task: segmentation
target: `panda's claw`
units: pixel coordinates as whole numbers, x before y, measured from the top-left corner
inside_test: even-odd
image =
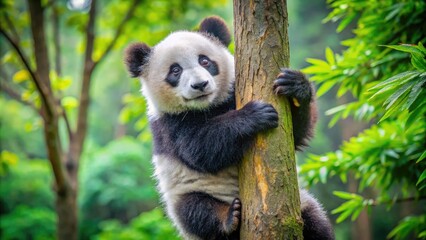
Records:
[[[312,95],[313,89],[310,83],[306,78],[302,72],[288,69],[282,69],[278,75],[276,80],[274,81],[273,90],[275,94],[291,98],[296,98],[299,102],[306,103],[310,102]]]
[[[230,206],[227,219],[225,223],[224,224],[224,233],[228,235],[234,232],[239,228],[241,216],[241,201],[237,198],[235,198]]]

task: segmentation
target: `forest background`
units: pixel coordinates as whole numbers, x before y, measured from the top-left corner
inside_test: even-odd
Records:
[[[424,206],[426,195],[425,126],[426,100],[426,51],[423,46],[426,42],[426,2],[413,0],[359,1],[326,1],[288,0],[291,68],[304,70],[316,84],[318,91],[320,120],[311,146],[298,155],[300,185],[309,188],[322,202],[334,225],[337,239],[426,238],[426,210]],[[162,212],[152,176],[151,153],[151,137],[145,112],[145,100],[140,96],[138,80],[129,78],[122,62],[124,47],[132,42],[141,41],[154,45],[172,31],[182,29],[195,29],[200,20],[209,15],[221,15],[232,29],[232,1],[221,0],[212,2],[183,0],[175,1],[112,1],[98,1],[95,28],[94,48],[92,56],[97,65],[91,76],[90,97],[87,122],[87,132],[79,163],[78,186],[78,235],[80,239],[177,239],[175,231]],[[26,1],[0,1],[1,26],[0,51],[1,56],[0,133],[0,227],[1,239],[56,239],[57,215],[55,211],[55,183],[43,135],[43,121],[38,110],[42,102],[28,70],[11,42],[17,43],[28,60],[30,69],[36,65],[31,34],[31,15]],[[48,72],[53,92],[69,118],[67,122],[72,125],[77,122],[80,103],[81,77],[87,48],[86,27],[88,23],[89,5],[83,1],[43,1],[46,32],[46,43],[52,66]],[[66,146],[67,123],[63,119],[59,121],[59,137]],[[133,13],[127,18],[128,9],[133,8]]]

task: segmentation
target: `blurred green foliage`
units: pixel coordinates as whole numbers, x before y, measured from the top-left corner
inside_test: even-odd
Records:
[[[129,137],[124,137],[111,142],[106,146],[100,149],[89,150],[83,160],[82,167],[79,178],[80,186],[79,202],[80,214],[80,226],[82,238],[86,238],[100,230],[98,224],[105,219],[118,219],[123,222],[127,222],[141,212],[153,209],[158,203],[158,197],[156,192],[154,180],[151,178],[152,172],[150,144],[141,142]]]
[[[164,218],[164,214],[160,209],[156,208],[154,210],[140,214],[139,216],[135,218],[126,226],[125,226],[116,220],[105,221],[101,223],[101,233],[91,239],[98,240],[105,240],[128,239],[151,240],[176,240],[180,239],[177,235],[175,229],[172,225],[168,220]]]
[[[18,153],[22,156],[36,157],[40,158],[45,156],[44,148],[45,148],[44,142],[39,140],[42,138],[42,132],[41,130],[42,122],[37,116],[29,107],[23,106],[19,103],[13,100],[0,97],[0,105],[2,110],[2,114],[0,114],[0,121],[1,125],[0,138],[1,145],[0,149],[6,149],[11,152]]]
[[[56,224],[56,216],[55,212],[51,209],[47,209],[40,207],[33,208],[23,205],[19,205],[21,206],[16,207],[12,213],[1,217],[0,226],[1,232],[1,238],[7,240],[7,239],[20,240],[34,239],[35,240],[42,240],[55,239]]]
[[[12,153],[6,151],[2,151],[1,156],[2,165],[7,163],[7,168],[0,177],[0,203],[1,209],[0,232],[1,239],[53,239],[55,235],[56,217],[53,207],[52,179],[48,163],[44,160],[31,160],[31,161],[20,159]]]
[[[354,221],[363,209],[379,205],[393,206],[400,202],[413,201],[423,201],[426,197],[426,152],[425,148],[426,134],[426,50],[421,43],[426,43],[426,2],[410,0],[404,2],[391,0],[383,1],[365,1],[357,2],[346,0],[328,1],[333,10],[324,21],[340,21],[337,31],[343,30],[352,21],[356,21],[356,27],[353,31],[355,36],[341,43],[348,48],[340,54],[336,54],[328,47],[325,52],[326,60],[307,59],[312,64],[303,70],[313,75],[312,79],[319,84],[318,95],[326,93],[333,87],[337,87],[337,97],[350,94],[355,98],[353,102],[330,109],[327,113],[334,116],[329,124],[333,125],[339,120],[351,116],[359,120],[369,121],[371,127],[343,144],[339,150],[322,155],[310,155],[308,161],[301,166],[301,172],[309,183],[324,182],[336,175],[345,183],[349,174],[353,174],[359,181],[359,194],[336,191],[335,195],[346,201],[332,213],[339,214],[337,222],[341,222],[350,216]],[[425,210],[423,206],[415,214],[419,216],[408,216],[388,234],[388,238],[403,239],[412,237],[426,238]],[[362,196],[367,187],[374,190],[373,198]]]

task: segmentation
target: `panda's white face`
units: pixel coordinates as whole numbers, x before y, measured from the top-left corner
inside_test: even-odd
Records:
[[[227,99],[234,82],[234,62],[233,57],[225,47],[219,42],[196,32],[190,32],[182,31],[170,34],[167,38],[154,47],[145,69],[141,76],[142,82],[142,90],[148,101],[149,109],[149,115],[154,116],[163,113],[180,113],[188,110],[201,109],[205,109],[223,102]]]

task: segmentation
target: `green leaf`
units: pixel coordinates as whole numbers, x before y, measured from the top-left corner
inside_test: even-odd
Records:
[[[358,198],[356,199],[362,198],[362,197],[356,194],[352,193],[345,192],[339,191],[333,191],[333,193],[334,195],[340,197],[338,198],[346,199],[348,200]]]
[[[411,58],[411,63],[414,67],[420,71],[425,72],[426,70],[426,62],[425,55],[423,54],[412,53]]]
[[[340,223],[342,222],[349,217],[350,214],[351,216],[352,211],[348,210],[346,211],[339,215],[340,216],[336,219],[336,223]]]
[[[416,162],[417,163],[421,162],[422,161],[426,158],[426,152],[425,150]]]
[[[321,183],[324,183],[324,185],[327,181],[327,177],[328,171],[327,167],[323,166],[324,167],[321,167],[319,171],[319,175]]]
[[[345,183],[347,182],[347,174],[342,172],[339,176],[342,182]]]
[[[353,20],[357,15],[356,11],[355,13],[354,11],[353,13],[351,13],[342,20],[337,28],[336,32],[337,31],[339,33],[345,29]]]
[[[409,84],[405,84],[387,99],[386,100],[383,104],[385,107],[386,105],[386,110],[390,109],[396,102],[397,100],[401,100],[402,96],[410,90],[411,85]]]
[[[74,97],[69,96],[62,98],[61,103],[64,108],[68,110],[72,109],[77,107],[79,103],[77,99]]]
[[[26,70],[20,70],[14,74],[13,77],[13,82],[18,83],[19,83],[29,80],[30,78],[29,72]]]
[[[330,64],[328,65],[333,65],[337,64],[335,62],[334,54],[332,50],[330,49],[332,48],[327,47],[326,50],[325,54],[327,62]]]
[[[418,44],[418,48],[425,56],[426,54],[426,49],[420,41]]]
[[[416,45],[406,44],[402,44],[400,45],[383,45],[383,46],[394,49],[400,51],[411,53],[415,53],[422,54],[422,52]]]
[[[424,170],[418,180],[416,184],[417,187],[422,181],[424,181],[426,178],[426,170]]]
[[[358,217],[359,216],[363,209],[364,208],[360,207],[358,208],[353,212],[351,217],[351,221],[355,221]]]
[[[383,88],[395,85],[401,85],[415,77],[419,75],[420,73],[416,71],[408,71],[401,73],[394,76],[374,86],[367,90],[370,91],[380,89],[382,89],[378,92],[382,92],[384,91]],[[374,96],[370,98],[370,99],[374,97]],[[377,92],[375,95],[378,94]]]
[[[422,86],[425,82],[426,84],[426,79],[424,79],[415,84],[412,88],[410,93],[409,94],[407,101],[405,104],[404,109],[409,109],[413,103],[414,102],[415,102],[423,90],[424,92],[425,90]]]
[[[404,87],[400,89],[394,94],[397,97],[392,98],[391,102],[385,107],[386,111],[384,115],[379,121],[379,123],[383,121],[394,114],[398,111],[401,111],[405,109],[403,109],[404,103],[408,97],[408,92],[406,87],[404,85]],[[401,91],[403,95],[399,96],[399,94]]]
[[[326,93],[327,92],[335,85],[335,82],[331,81],[327,81],[323,83],[322,83],[317,92],[317,97],[319,97]]]

